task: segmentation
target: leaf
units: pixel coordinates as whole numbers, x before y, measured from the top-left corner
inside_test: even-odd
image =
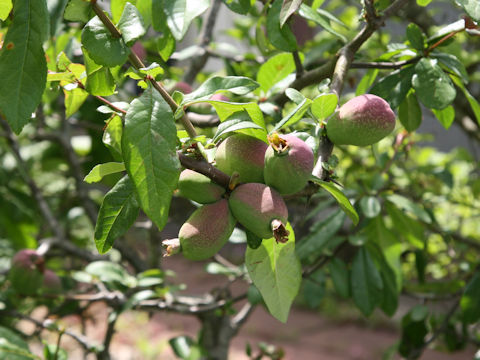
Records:
[[[282,119],[277,123],[270,133],[274,132],[284,127],[290,126],[301,120],[306,111],[307,111],[312,103],[312,100],[306,98],[293,109]]]
[[[363,77],[357,86],[355,93],[356,96],[362,95],[368,92],[366,91],[371,87],[377,76],[379,71],[379,69],[369,69]]]
[[[432,221],[428,213],[422,206],[403,196],[396,194],[392,194],[387,196],[386,195],[386,199],[395,204],[399,208],[413,215],[425,223],[430,224]]]
[[[399,106],[398,115],[400,121],[405,128],[408,132],[412,132],[418,129],[421,124],[422,120],[422,111],[419,104],[416,96],[414,92],[410,91],[404,100]]]
[[[260,86],[260,89],[264,91],[265,93],[270,89],[277,83],[285,78],[295,70],[295,65],[292,54],[288,53],[281,53],[272,57],[265,62],[260,67],[258,71],[256,79]]]
[[[167,17],[167,23],[174,38],[178,41],[182,40],[186,33],[192,21],[206,10],[209,6],[209,0],[163,0],[164,9],[163,9]]]
[[[228,91],[238,95],[244,95],[256,89],[260,85],[250,78],[238,76],[230,76],[224,77],[218,76],[214,76],[205,81],[200,87],[191,93],[185,95],[183,100],[180,106],[185,106],[201,99],[205,99],[220,91]]]
[[[445,108],[441,110],[432,109],[432,111],[444,128],[448,130],[455,118],[455,111],[453,106],[451,105],[450,105]]]
[[[458,60],[458,58],[454,55],[446,53],[434,52],[430,56],[439,60],[439,62],[445,66],[461,79],[463,83],[468,83],[469,76],[464,64]]]
[[[435,59],[422,58],[415,66],[415,73],[412,78],[412,84],[416,91],[417,96],[419,99],[426,107],[439,110],[443,109],[452,103],[456,95],[456,91],[451,80],[438,65]]]
[[[280,14],[282,7],[282,0],[274,0],[272,5],[267,14],[266,22],[267,30],[267,36],[272,45],[281,50],[289,52],[297,51],[297,44],[296,39],[289,26],[280,26]]]
[[[109,68],[97,64],[92,60],[87,52],[83,51],[85,65],[86,69],[87,77],[85,87],[88,93],[94,95],[103,96],[107,96],[112,95],[115,91],[115,81],[111,73]]]
[[[88,97],[88,93],[84,90],[80,88],[75,88],[71,90],[66,90],[64,87],[63,91],[65,96],[65,114],[67,118],[76,113],[83,104]]]
[[[354,224],[354,225],[358,225],[359,218],[358,214],[351,204],[347,197],[343,193],[343,192],[334,185],[332,183],[323,181],[315,177],[312,177],[311,180],[319,185],[332,195],[336,200],[343,211],[347,214]]]
[[[248,14],[250,8],[254,5],[255,1],[256,0],[222,0],[225,5],[231,10],[237,13],[244,15]]]
[[[27,342],[25,341],[15,332],[6,327],[0,326],[0,341],[2,341],[1,345],[2,347],[6,345],[14,346],[19,349],[30,351]],[[2,353],[2,349],[0,347],[0,355],[5,356],[5,359],[10,359],[10,355],[12,360],[18,360],[22,357],[16,357],[13,355],[8,354],[6,355]]]
[[[85,182],[89,183],[98,182],[102,180],[104,176],[120,172],[125,170],[124,164],[120,162],[109,162],[107,163],[99,164],[94,167],[84,179]]]
[[[121,146],[121,140],[123,131],[123,127],[122,120],[118,115],[116,115],[108,121],[102,139],[103,143],[112,150],[115,159],[120,158],[122,153]]]
[[[473,277],[468,283],[462,296],[460,302],[460,306],[462,310],[463,318],[466,323],[471,324],[476,323],[480,318],[480,273],[478,270]]]
[[[337,37],[343,42],[347,42],[346,37],[334,30],[330,24],[330,20],[335,19],[332,15],[326,15],[326,12],[319,12],[320,9],[314,10],[306,4],[302,4],[300,8],[299,15],[303,17],[308,20],[312,21],[316,23],[322,27],[328,32]],[[338,22],[343,25],[341,21],[337,20],[336,22]]]
[[[467,99],[474,114],[477,120],[477,122],[480,126],[480,105],[477,100],[473,97],[464,85],[459,81],[455,79],[453,79],[455,84],[461,89]]]
[[[200,359],[202,354],[201,349],[198,344],[196,344],[194,340],[190,337],[186,336],[177,336],[169,340],[169,343],[173,351],[178,358],[185,360],[191,360]]]
[[[480,22],[480,3],[476,0],[455,0],[457,4],[459,4],[471,18],[477,22]]]
[[[13,0],[2,0],[0,3],[0,20],[2,21],[6,20],[11,11],[13,6],[12,1]]]
[[[333,257],[328,265],[328,267],[333,284],[337,293],[344,298],[348,298],[350,294],[350,278],[347,266],[344,261],[336,257]]]
[[[166,62],[174,52],[176,47],[176,43],[175,39],[169,30],[165,33],[163,33],[163,36],[159,38],[157,44],[157,48],[161,57],[162,57],[162,60]]]
[[[382,296],[383,284],[381,276],[372,259],[365,247],[361,247],[355,256],[352,265],[351,282],[352,296],[354,301],[357,306],[365,316],[369,316],[373,311],[377,305],[381,304]]]
[[[212,139],[213,142],[215,142],[222,136],[232,132],[244,129],[258,129],[264,131],[262,127],[254,123],[246,112],[239,112],[234,114],[228,120],[221,123],[218,127],[217,131]]]
[[[94,261],[87,265],[85,269],[85,272],[100,279],[102,282],[115,284],[116,283],[128,286],[130,282],[131,276],[129,276],[127,272],[120,264],[108,261]]]
[[[303,296],[308,306],[312,309],[318,308],[322,301],[325,294],[325,273],[321,270],[319,270],[305,278],[303,282]]]
[[[85,26],[82,31],[81,37],[81,41],[90,56],[95,63],[109,67],[112,67],[124,64],[128,57],[129,51],[122,38],[115,38],[96,15]]]
[[[417,4],[420,6],[424,7],[428,5],[433,0],[417,0]]]
[[[397,208],[394,204],[390,202],[386,202],[385,207],[392,221],[394,227],[399,235],[406,240],[412,245],[417,248],[423,248],[424,246],[423,238],[424,232],[423,226],[417,221],[413,219]]]
[[[402,102],[412,86],[412,78],[415,72],[415,67],[411,66],[395,71],[383,78],[371,88],[370,93],[380,96],[388,102],[393,109],[397,108]]]
[[[424,40],[425,42],[424,36],[419,26],[414,23],[410,23],[407,27],[406,31],[406,35],[408,40],[413,48],[421,52],[422,51],[424,50],[425,45]]]
[[[129,2],[127,2],[124,8],[120,19],[117,25],[127,46],[131,46],[137,40],[144,35],[146,31],[142,17],[139,12],[137,8]]]
[[[310,230],[309,234],[305,237],[297,244],[296,251],[298,258],[303,262],[312,255],[319,255],[327,246],[331,238],[337,233],[344,223],[345,217],[345,212],[338,210],[333,212],[322,221],[317,222]]]
[[[89,1],[81,0],[70,0],[67,5],[64,12],[64,19],[68,21],[76,22],[80,22],[87,23],[94,15],[93,10]]]
[[[295,242],[293,229],[287,223],[287,228],[290,233],[289,240],[285,243],[277,243],[273,238],[269,239],[264,239],[260,247],[254,250],[247,246],[245,258],[245,262],[249,275],[253,282],[260,292],[270,313],[280,321],[286,323],[290,307],[299,290],[302,278],[300,263],[295,253]]]
[[[149,87],[140,97],[132,101],[125,117],[125,125],[122,138],[122,151],[127,172],[134,184],[141,207],[159,229],[163,228],[167,220],[172,194],[176,188],[180,171],[180,166],[176,151],[176,129],[171,109],[158,92]]]
[[[380,214],[381,208],[380,202],[378,200],[375,196],[365,196],[361,198],[360,203],[360,207],[364,215],[368,218],[373,218]]]
[[[326,119],[334,113],[337,107],[338,103],[338,98],[336,94],[321,94],[314,99],[311,106],[311,110],[314,116],[320,121],[322,121]]]
[[[45,0],[25,0],[21,1],[15,1],[13,9],[13,20],[4,39],[2,48],[0,52],[0,77],[1,81],[0,92],[0,111],[5,117],[13,131],[18,134],[30,120],[32,114],[40,102],[46,85],[47,67],[45,56],[42,45],[48,34],[49,17]]]
[[[302,3],[303,0],[283,0],[283,2],[280,13],[280,27],[283,27],[286,22],[290,17],[292,15],[296,12]]]
[[[115,240],[126,233],[127,230],[132,226],[138,215],[139,207],[135,195],[135,189],[132,182],[126,175],[106,194],[101,205],[95,229],[95,244],[100,254],[104,254],[110,250]]]

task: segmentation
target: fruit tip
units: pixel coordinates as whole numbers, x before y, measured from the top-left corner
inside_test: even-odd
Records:
[[[277,219],[275,219],[271,222],[271,226],[273,233],[274,237],[277,243],[286,243],[288,240],[289,232],[281,221]]]

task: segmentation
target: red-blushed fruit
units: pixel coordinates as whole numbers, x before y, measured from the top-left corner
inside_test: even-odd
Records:
[[[231,193],[229,200],[229,206],[235,218],[247,229],[255,235],[263,239],[274,237],[277,241],[284,242],[288,240],[288,233],[285,228],[288,218],[288,210],[284,201],[280,194],[272,188],[264,184],[258,183],[247,183],[239,186]]]
[[[8,277],[13,287],[19,294],[28,295],[35,295],[41,287],[43,282],[44,260],[34,249],[23,249],[16,253],[12,260],[11,266]]]
[[[178,185],[179,195],[186,198],[202,204],[206,204],[213,203],[221,199],[226,190],[219,185],[214,183],[211,179],[204,175],[189,169],[184,169],[180,175]]]
[[[216,152],[216,165],[218,169],[231,176],[236,171],[239,175],[238,182],[256,182],[260,183],[263,182],[264,157],[268,145],[262,141],[254,137],[239,133],[230,136],[219,145]]]
[[[326,129],[328,138],[336,145],[347,145],[366,146],[371,145],[379,141],[392,132],[395,127],[395,115],[389,105],[384,99],[372,94],[365,94],[353,98],[340,107],[339,111],[327,122]]]
[[[270,145],[266,151],[265,156],[264,178],[266,184],[276,189],[280,194],[285,195],[293,194],[303,189],[308,182],[312,172],[314,164],[314,157],[312,149],[302,140],[292,134],[286,135],[278,135],[276,133],[269,137]]]
[[[204,205],[196,210],[182,226],[179,232],[179,239],[182,253],[187,259],[194,260],[204,260],[216,254],[225,244],[228,240],[234,229],[236,222],[229,208],[227,200],[223,199],[215,203]]]
[[[62,290],[62,285],[60,277],[54,272],[53,271],[49,269],[45,269],[44,273],[42,288],[42,292],[46,294],[57,294],[61,292]]]

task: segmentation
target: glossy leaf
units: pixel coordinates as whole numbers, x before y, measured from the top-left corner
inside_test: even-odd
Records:
[[[356,89],[355,94],[357,96],[365,94],[372,85],[378,75],[379,69],[369,69],[360,81]]]
[[[286,22],[298,9],[302,3],[303,0],[283,0],[283,2],[280,13],[280,27],[283,27]]]
[[[108,261],[99,260],[101,261],[95,261],[88,264],[85,269],[85,272],[99,279],[103,282],[111,284],[120,284],[126,286],[128,286],[131,282],[132,277],[128,273],[120,264]]]
[[[336,94],[321,94],[314,99],[311,106],[311,110],[314,116],[320,121],[322,121],[326,119],[334,113],[337,107],[338,103],[338,98]]]
[[[411,66],[403,69],[392,72],[391,74],[383,78],[371,88],[370,93],[380,96],[388,102],[393,109],[397,108],[403,101],[412,86],[412,78],[415,72],[415,68]]]
[[[414,23],[410,23],[407,27],[406,34],[408,40],[413,48],[419,51],[423,51],[425,46],[424,41],[424,36],[419,26]]]
[[[477,22],[480,22],[480,2],[477,1],[479,0],[455,0],[465,11],[469,16]]]
[[[235,12],[240,14],[245,15],[249,12],[250,8],[254,5],[255,1],[256,0],[222,0],[225,5],[231,10]]]
[[[369,316],[373,311],[377,305],[381,304],[383,293],[382,295],[383,285],[381,276],[366,248],[362,247],[358,251],[354,258],[352,265],[351,283],[352,295],[354,301],[357,306],[365,316]]]
[[[165,100],[152,88],[148,88],[140,97],[132,101],[125,118],[125,125],[122,137],[122,151],[127,172],[135,186],[139,202],[141,207],[159,229],[163,228],[167,221],[170,203],[173,192],[176,188],[180,171],[180,165],[176,153],[176,130],[172,112]]]
[[[113,154],[115,159],[121,159],[122,150],[121,149],[121,142],[123,130],[123,126],[122,119],[117,115],[108,121],[103,136],[102,140],[105,145],[110,148]]]
[[[2,0],[0,3],[0,20],[3,21],[7,18],[11,11],[13,7],[12,0]]]
[[[216,142],[222,136],[235,131],[246,129],[258,129],[264,131],[262,127],[253,122],[249,116],[247,112],[240,112],[234,114],[229,120],[222,122],[218,127],[217,131],[212,139],[212,141]]]
[[[120,19],[117,26],[122,34],[122,38],[128,46],[132,46],[134,42],[143,36],[146,32],[145,26],[142,17],[139,12],[137,8],[129,2],[127,2],[124,8]]]
[[[338,294],[344,298],[348,298],[350,294],[350,275],[347,266],[344,261],[334,256],[328,264],[328,269],[335,289]]]
[[[450,105],[445,108],[441,110],[432,109],[432,111],[444,128],[448,130],[452,124],[455,118],[455,110],[453,106]]]
[[[480,273],[478,270],[470,281],[469,281],[461,298],[460,304],[463,314],[463,318],[468,324],[472,324],[477,322],[480,318]]]
[[[93,95],[103,96],[107,96],[112,95],[115,91],[115,81],[111,73],[109,68],[96,64],[90,57],[88,53],[85,51],[83,52],[86,71],[87,77],[86,81],[85,88],[87,92]]]
[[[312,103],[312,100],[306,98],[293,109],[283,118],[277,123],[270,133],[274,132],[284,127],[290,126],[296,123],[302,119],[305,113],[309,108]]]
[[[4,39],[0,55],[0,77],[1,81],[0,92],[0,111],[5,117],[13,131],[18,134],[30,120],[32,114],[40,102],[46,84],[47,66],[42,45],[48,34],[49,17],[45,0],[25,0],[21,1],[15,1],[13,9],[13,20]]]
[[[84,181],[88,183],[92,183],[101,181],[104,176],[120,172],[125,170],[125,165],[120,162],[107,162],[109,163],[98,164],[85,176]]]
[[[452,103],[456,95],[456,91],[449,77],[439,66],[435,59],[422,58],[415,66],[415,73],[412,78],[412,84],[416,91],[417,96],[419,99],[426,107],[439,110],[443,109]]]
[[[268,39],[272,45],[279,49],[284,51],[291,52],[297,50],[297,44],[296,39],[289,26],[287,25],[282,27],[280,23],[280,13],[282,8],[282,4],[283,0],[274,0],[272,5],[267,14],[267,20],[266,18],[267,26],[267,33]]]
[[[88,52],[89,55],[95,63],[109,67],[112,67],[124,64],[128,57],[129,51],[122,38],[113,37],[109,30],[105,27],[99,18],[95,15],[85,26],[82,31],[81,40],[83,45]]]
[[[182,40],[191,24],[193,20],[204,12],[209,6],[209,0],[163,0],[164,6],[164,11],[167,17],[167,23],[170,30],[176,40],[178,41]]]
[[[405,128],[408,132],[412,132],[418,129],[421,124],[422,120],[422,111],[419,104],[416,96],[414,92],[409,92],[404,101],[400,104],[398,112],[398,116],[400,121]]]
[[[110,0],[110,11],[112,16],[112,20],[114,23],[118,23],[121,17],[125,7],[128,1],[129,2],[135,5],[136,1],[137,0]]]
[[[330,22],[332,18],[335,19],[332,15],[328,14],[328,15],[324,12],[315,11],[312,8],[305,4],[302,4],[300,8],[299,14],[306,19],[314,22],[323,27],[326,31],[339,38],[342,42],[346,42],[347,40],[343,35],[338,32],[331,26]],[[337,20],[340,24],[344,25],[343,23]]]
[[[157,46],[160,55],[165,62],[167,61],[174,52],[176,47],[176,43],[175,39],[171,33],[172,32],[168,31],[162,34],[164,35],[158,39]]]
[[[245,262],[249,275],[253,282],[260,292],[270,313],[280,321],[286,323],[291,305],[299,290],[302,278],[300,263],[295,253],[295,239],[293,230],[288,223],[287,228],[290,233],[289,240],[285,243],[278,243],[272,238],[263,240],[261,245],[256,249],[247,248],[245,258]]]
[[[464,64],[455,56],[447,53],[433,52],[431,56],[434,58],[439,60],[439,62],[445,66],[455,74],[460,77],[463,83],[468,83],[469,76]]]
[[[64,19],[68,21],[79,22],[87,23],[94,15],[90,2],[83,0],[70,0],[67,5],[64,12]]]
[[[285,78],[290,74],[295,71],[295,65],[292,54],[288,53],[281,53],[274,56],[269,59],[263,64],[259,68],[256,79],[260,86],[260,89],[266,93],[270,89],[277,83]]]

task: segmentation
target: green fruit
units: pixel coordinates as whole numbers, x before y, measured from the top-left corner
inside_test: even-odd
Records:
[[[13,287],[19,294],[28,295],[35,295],[41,287],[43,280],[44,260],[34,249],[22,249],[12,259],[12,264],[9,272],[8,277]]]
[[[280,194],[285,195],[296,193],[305,187],[311,175],[314,164],[314,157],[312,149],[302,140],[293,135],[281,135],[275,134],[269,138],[270,145],[266,151],[265,156],[264,178],[266,184],[276,189]]]
[[[267,144],[256,138],[242,134],[234,134],[222,142],[218,147],[216,153],[216,165],[218,169],[231,176],[236,171],[239,175],[238,182],[263,182],[264,155],[267,148]]]
[[[219,185],[213,183],[211,179],[204,175],[189,169],[182,171],[180,175],[178,185],[179,195],[186,198],[201,204],[206,204],[213,203],[221,199],[221,196],[225,193],[225,189]]]
[[[46,294],[57,294],[61,292],[62,291],[62,287],[61,280],[57,274],[51,270],[47,269],[46,268],[43,275],[44,275],[42,287],[42,292]]]
[[[395,126],[395,115],[387,102],[383,99],[375,95],[369,94],[365,94],[356,97],[345,103],[334,116],[327,123],[326,128],[328,137],[335,145],[347,145],[366,146],[371,145],[379,141],[392,132]]]
[[[284,201],[280,194],[272,188],[264,184],[258,183],[247,183],[237,187],[231,194],[229,201],[229,205],[232,212],[235,217],[244,227],[255,235],[263,239],[274,237],[279,241],[284,241],[288,240],[286,231],[284,227],[288,219],[288,211]]]
[[[182,226],[179,232],[179,238],[183,255],[190,260],[204,260],[216,254],[224,245],[228,240],[234,229],[236,222],[229,209],[227,200],[223,199],[213,204],[205,205],[197,209]]]

